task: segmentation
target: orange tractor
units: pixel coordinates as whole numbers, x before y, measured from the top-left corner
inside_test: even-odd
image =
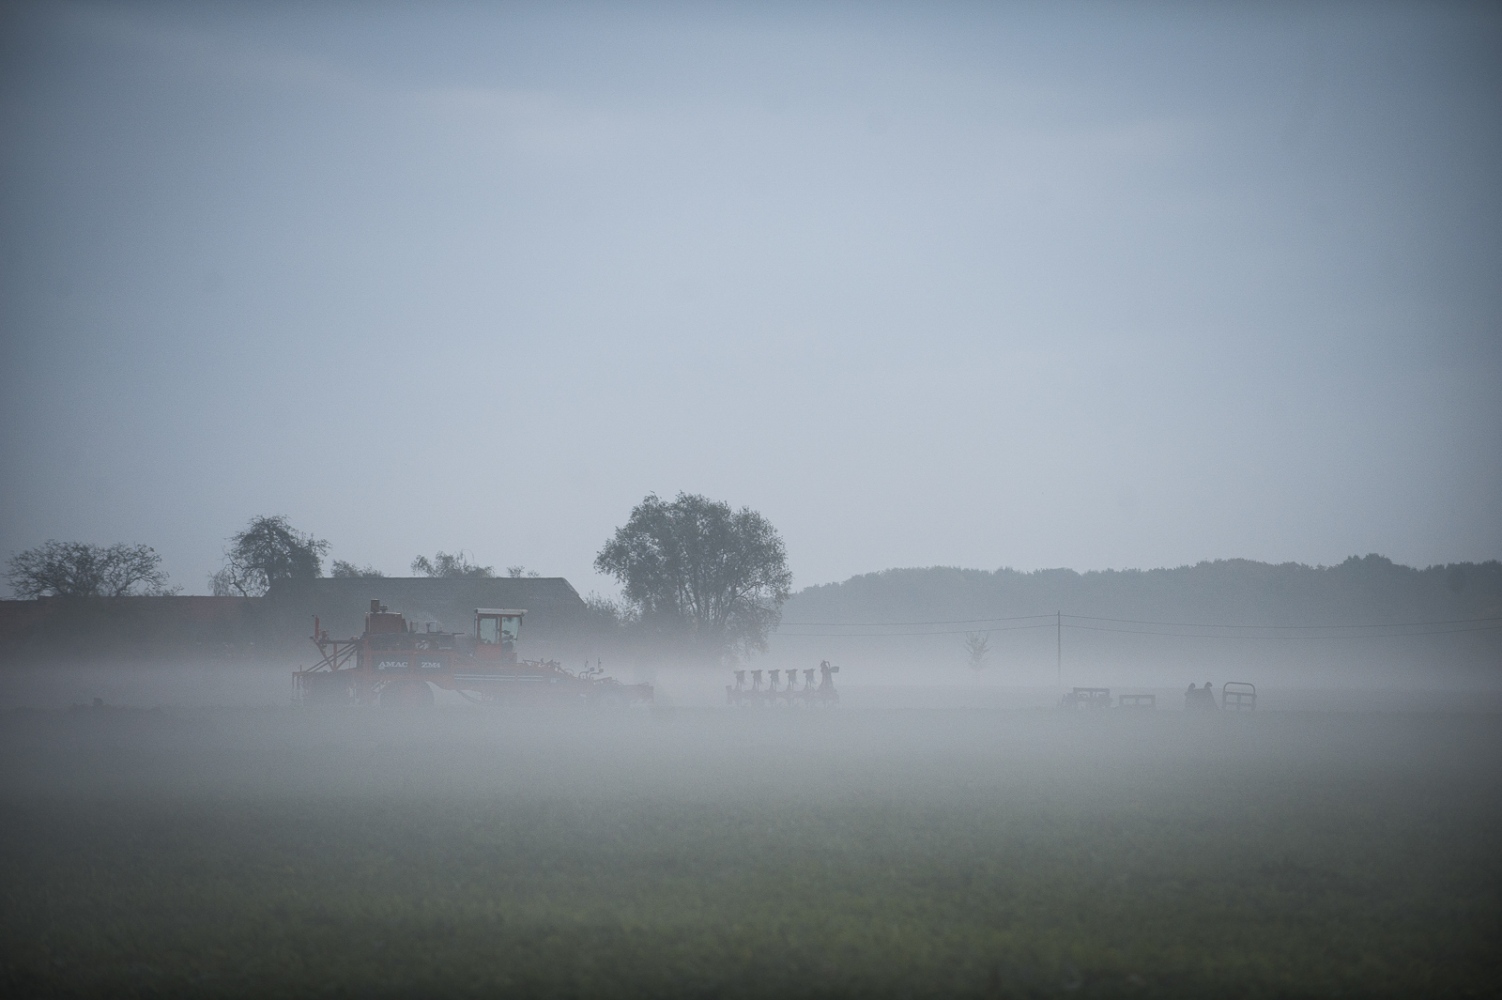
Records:
[[[314,666],[294,672],[294,690],[302,701],[324,704],[379,704],[385,706],[432,705],[434,687],[454,691],[469,700],[484,703],[629,703],[653,701],[653,686],[646,684],[626,685],[593,671],[571,673],[555,661],[518,660],[515,646],[526,610],[476,608],[473,633],[435,631],[430,624],[422,628],[372,599],[362,636],[348,639],[332,639],[316,618],[313,639],[321,658]]]

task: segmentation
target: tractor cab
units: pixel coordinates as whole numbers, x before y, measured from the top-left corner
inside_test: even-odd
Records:
[[[512,664],[516,662],[515,644],[517,640],[525,610],[507,609],[482,609],[475,609],[475,638],[478,645],[477,652],[481,657]]]

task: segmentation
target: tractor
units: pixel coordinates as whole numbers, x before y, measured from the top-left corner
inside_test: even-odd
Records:
[[[472,633],[436,631],[430,622],[422,628],[372,599],[361,636],[347,639],[333,639],[315,617],[313,640],[321,659],[311,667],[294,672],[294,691],[301,701],[317,704],[379,704],[387,707],[432,705],[435,688],[453,691],[470,701],[488,704],[651,703],[654,695],[651,684],[625,684],[601,675],[598,668],[574,674],[555,661],[520,660],[515,649],[526,610],[476,608]]]

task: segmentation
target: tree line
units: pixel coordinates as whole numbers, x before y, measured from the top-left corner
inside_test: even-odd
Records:
[[[618,601],[592,595],[587,601],[596,624],[620,635],[651,642],[696,659],[738,659],[766,649],[768,635],[776,627],[792,586],[785,546],[778,532],[759,512],[681,492],[670,502],[649,494],[598,552],[593,565],[622,585]],[[48,542],[10,557],[6,577],[19,598],[165,596],[181,593],[170,586],[156,550],[144,545]],[[209,579],[213,595],[253,597],[322,577],[330,543],[294,527],[285,515],[260,515],[229,539],[222,566]],[[413,558],[413,575],[447,578],[495,578],[495,568],[474,562],[461,550]],[[329,567],[331,578],[383,578],[381,570],[335,559]],[[536,578],[540,574],[519,565],[505,568],[508,578]]]
[[[1445,648],[1446,663],[1496,661],[1497,635],[1483,627],[1502,619],[1502,563],[1494,561],[1410,567],[1374,553],[1330,565],[1272,564],[1242,559],[1208,561],[1174,568],[1077,572],[1066,569],[992,571],[943,566],[892,569],[802,589],[784,608],[787,628],[777,641],[798,649],[813,641],[795,634],[821,631],[809,623],[893,623],[846,630],[866,634],[842,636],[832,627],[818,641],[848,656],[924,662],[967,662],[973,668],[1015,663],[1020,648],[1053,662],[1055,612],[1062,612],[1064,660],[1074,652],[1100,661],[1204,656],[1223,663],[1312,663],[1407,662]],[[1432,639],[1398,638],[1401,633],[1433,631]],[[1399,630],[1400,624],[1429,622],[1452,624]],[[898,627],[897,623],[952,622]]]
[[[1264,563],[1242,559],[1208,561],[1174,568],[1077,572],[1066,569],[1023,571],[1003,567],[994,571],[946,567],[892,569],[803,589],[786,609],[791,621],[851,621],[980,620],[1019,616],[1065,614],[1198,623],[1258,623],[1293,626],[1483,618],[1502,615],[1502,565],[1496,561],[1408,567],[1374,553],[1326,566]]]

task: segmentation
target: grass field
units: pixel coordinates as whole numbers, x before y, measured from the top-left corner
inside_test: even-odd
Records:
[[[1502,963],[1502,719],[1487,715],[1089,713],[914,711],[773,714],[700,711],[528,715],[480,710],[320,713],[283,709],[13,712],[2,720],[0,983],[8,995],[1039,996],[1496,995]]]

